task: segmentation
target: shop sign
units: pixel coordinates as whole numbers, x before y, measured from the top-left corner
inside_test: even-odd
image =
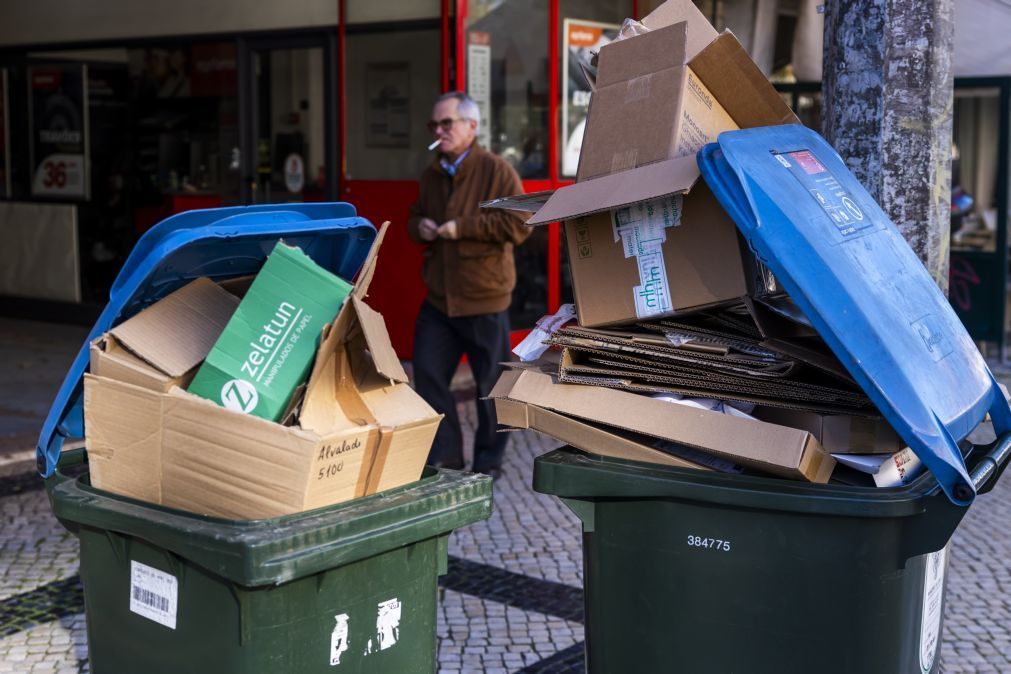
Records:
[[[481,118],[477,139],[479,144],[486,148],[490,147],[491,135],[491,34],[487,32],[475,31],[469,31],[467,35],[468,42],[467,61],[467,93],[477,104]]]
[[[404,148],[409,147],[410,133],[410,66],[408,62],[395,62],[391,63],[370,63],[366,65],[366,93],[367,101],[366,146],[371,147]]]
[[[292,153],[287,156],[284,162],[284,181],[286,188],[290,193],[297,194],[301,193],[303,189],[305,181],[305,166],[302,157],[298,154]]]
[[[88,153],[88,123],[87,66],[80,64],[33,66],[28,69],[30,138],[30,152],[32,175],[32,196],[84,199],[89,198]]]
[[[566,18],[563,22],[563,43],[562,98],[562,177],[572,177],[576,175],[583,134],[591,91],[583,76],[583,68],[591,69],[590,63],[593,55],[602,47],[615,39],[620,28],[617,24],[604,23]]]

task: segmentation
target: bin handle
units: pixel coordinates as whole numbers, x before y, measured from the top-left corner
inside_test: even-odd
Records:
[[[989,447],[989,451],[981,458],[974,468],[971,474],[972,482],[977,494],[985,493],[991,490],[1006,467],[1007,462],[1011,454],[1011,430],[1004,433]]]

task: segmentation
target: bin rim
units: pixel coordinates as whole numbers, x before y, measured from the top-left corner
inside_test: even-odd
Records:
[[[140,539],[198,565],[211,572],[243,586],[272,586],[358,561],[393,548],[441,535],[491,515],[492,480],[488,476],[426,467],[421,479],[406,485],[332,505],[267,519],[237,520],[198,514],[111,493],[91,486],[88,474],[70,475],[63,471],[73,465],[87,463],[84,448],[64,452],[56,471],[44,481],[54,516],[69,528],[86,527]]]
[[[741,475],[655,464],[590,454],[567,445],[535,459],[533,487],[536,492],[574,500],[622,499],[637,500],[676,500],[716,506],[844,517],[877,518],[913,517],[922,514],[940,502],[944,509],[966,510],[949,501],[934,475],[927,471],[905,485],[885,488],[810,483],[757,475]],[[989,445],[973,447],[968,456],[978,491],[982,493],[990,489],[1006,466],[1011,445],[1011,434],[1006,434]]]
[[[65,439],[84,436],[83,401],[83,377],[89,366],[89,347],[92,341],[119,323],[189,282],[203,276],[219,280],[255,274],[279,239],[301,247],[317,264],[350,281],[358,271],[376,235],[376,230],[368,220],[357,216],[353,205],[341,202],[303,204],[276,204],[187,211],[162,221],[143,235],[125,262],[110,291],[109,300],[68,370],[42,427],[36,449],[36,468],[44,479],[54,474]]]

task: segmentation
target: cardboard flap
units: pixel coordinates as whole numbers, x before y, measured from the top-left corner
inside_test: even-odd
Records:
[[[641,23],[649,29],[655,31],[682,21],[687,23],[686,57],[690,60],[718,37],[718,33],[708,20],[691,0],[668,0],[642,19]]]
[[[389,221],[385,221],[381,226],[363,263],[358,279],[352,292],[353,297],[364,298],[367,294],[372,279],[374,275],[378,256],[378,252],[390,223]]]
[[[684,65],[686,58],[687,22],[682,22],[634,37],[616,41],[604,46],[600,51],[596,85],[597,89],[614,84],[628,81],[670,68]]]
[[[633,169],[584,181],[558,189],[526,224],[534,226],[570,219],[676,193],[688,192],[698,179],[700,174],[694,155],[657,162]]]
[[[206,358],[239,304],[237,298],[208,279],[199,278],[109,331],[120,344],[143,360],[171,377],[179,377],[198,365]]]
[[[733,34],[727,31],[690,61],[690,67],[730,115],[739,127],[746,128],[784,124],[799,124],[800,121],[747,53]]]
[[[596,69],[592,68],[581,61],[578,62],[581,74],[590,92],[596,91],[597,86],[596,81]]]
[[[409,379],[393,349],[383,317],[357,297],[352,297],[360,328],[364,336],[376,370],[381,376],[399,383],[407,383]]]
[[[480,203],[481,208],[486,208],[515,211],[527,213],[535,213],[546,204],[550,197],[554,194],[555,190],[547,190],[542,191],[498,198]]]

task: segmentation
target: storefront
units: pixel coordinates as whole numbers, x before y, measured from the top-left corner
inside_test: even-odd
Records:
[[[372,222],[393,221],[372,292],[372,303],[386,316],[395,347],[402,356],[410,357],[414,319],[425,292],[419,278],[422,251],[406,237],[404,222],[417,193],[417,176],[432,158],[426,126],[433,97],[444,90],[465,89],[483,109],[480,141],[514,165],[528,192],[559,187],[573,180],[589,95],[582,72],[592,52],[615,37],[623,19],[649,13],[660,0],[421,0],[395,3],[364,0],[299,0],[282,6],[261,1],[219,0],[209,4],[194,0],[145,7],[143,15],[124,0],[65,2],[19,3],[0,28],[0,225],[13,243],[0,251],[0,314],[69,318],[96,312],[125,256],[145,229],[176,212],[223,205],[346,199]],[[571,297],[560,228],[556,224],[539,230],[517,251],[518,284],[510,311],[518,334]],[[753,53],[768,52],[768,70],[786,34],[776,22],[760,21],[756,3],[725,0],[696,0],[717,27],[730,26]],[[799,0],[777,4],[779,20],[809,3]]]

